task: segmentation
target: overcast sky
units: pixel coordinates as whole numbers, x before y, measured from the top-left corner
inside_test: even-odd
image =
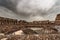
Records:
[[[41,20],[55,20],[56,15],[60,12],[60,0],[16,0],[18,1],[14,0],[0,0],[0,5],[3,5],[3,7],[0,7],[1,11],[0,9],[0,16],[9,17],[9,18],[13,18],[16,19],[14,18],[18,19],[30,21],[33,21],[38,20],[36,21]],[[7,12],[8,9],[10,11]],[[5,7],[6,7],[7,8],[5,8]],[[6,9],[6,12],[5,10]]]

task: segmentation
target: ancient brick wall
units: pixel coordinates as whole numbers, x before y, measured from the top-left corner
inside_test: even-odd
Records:
[[[14,35],[7,38],[7,40],[60,40],[60,34],[56,28],[55,27],[56,25],[60,25],[60,15],[57,15],[57,17],[55,21],[51,21],[47,20],[43,21],[38,21],[28,22],[24,20],[21,20],[19,21],[15,19],[11,19],[2,17],[0,17],[0,33],[3,33],[8,35],[20,30],[21,30],[25,33],[26,33],[28,34],[24,34],[22,37],[21,35],[17,36],[15,35],[14,37]],[[38,30],[42,33],[38,33],[35,31],[27,28],[43,28],[40,30]],[[34,34],[37,33],[37,35],[31,35]],[[25,29],[25,30],[24,31],[24,29]],[[58,35],[58,33],[59,33],[59,34]]]

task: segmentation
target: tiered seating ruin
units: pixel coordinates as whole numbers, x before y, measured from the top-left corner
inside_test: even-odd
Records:
[[[20,30],[22,30],[24,33],[25,36],[27,34],[26,38],[28,35],[36,34],[40,36],[42,36],[43,33],[43,37],[44,35],[46,36],[51,35],[51,36],[57,34],[56,36],[59,34],[60,35],[60,34],[57,28],[55,28],[55,26],[60,26],[60,14],[57,15],[56,19],[55,19],[55,21],[44,20],[44,21],[33,21],[33,22],[28,22],[24,20],[20,20],[19,22],[17,19],[4,18],[4,17],[0,17],[0,33],[4,33],[5,35],[8,35]],[[30,28],[37,28],[38,29],[38,28],[41,28],[39,29],[40,33],[37,31]],[[35,40],[35,38],[30,39],[30,40],[33,40],[34,39]],[[48,35],[45,35],[45,34],[48,34]],[[13,36],[15,38],[16,36]],[[29,39],[26,39],[26,40],[29,40]],[[41,39],[38,38],[39,40]],[[14,38],[13,40],[15,40]],[[44,40],[43,38],[42,40]],[[20,37],[20,36],[17,36]],[[60,36],[59,37],[60,38]],[[33,35],[34,36],[34,35]],[[45,38],[45,37],[44,37]],[[8,39],[9,40],[9,39]],[[11,39],[12,40],[12,39]],[[17,40],[17,39],[16,39]],[[37,39],[36,40],[37,40]]]

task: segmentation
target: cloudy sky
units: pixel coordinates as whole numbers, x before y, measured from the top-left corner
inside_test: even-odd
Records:
[[[56,15],[60,13],[60,0],[0,0],[0,16],[11,18],[21,20],[31,21],[35,21],[36,19],[36,21],[43,20],[55,20]]]

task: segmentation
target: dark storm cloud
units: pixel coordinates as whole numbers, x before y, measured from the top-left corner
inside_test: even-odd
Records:
[[[10,1],[12,0],[0,0],[0,6],[3,6],[9,9],[14,11],[15,13],[16,11],[16,7],[15,9],[16,4],[14,4]]]

